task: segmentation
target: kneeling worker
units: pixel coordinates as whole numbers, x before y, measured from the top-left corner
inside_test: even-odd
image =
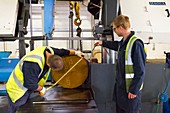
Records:
[[[14,113],[18,110],[20,106],[26,103],[31,93],[35,91],[39,91],[41,93],[45,93],[46,90],[45,87],[43,87],[45,83],[48,78],[49,72],[52,70],[50,69],[58,71],[62,69],[64,64],[63,63],[62,56],[75,55],[81,56],[83,54],[79,51],[63,49],[59,49],[51,47],[42,46],[42,47],[37,48],[27,54],[20,60],[11,74],[8,80],[6,85],[7,95],[9,103],[8,110],[9,113]]]

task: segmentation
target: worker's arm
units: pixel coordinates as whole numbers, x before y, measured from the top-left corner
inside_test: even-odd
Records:
[[[33,91],[38,90],[36,89],[41,90],[41,86],[40,88],[37,87],[39,87],[37,83],[38,83],[39,79],[38,78],[39,74],[41,71],[41,70],[38,64],[33,62],[24,61],[22,70],[24,78],[24,85],[23,83],[24,87],[28,88],[28,90]]]
[[[64,49],[60,49],[51,47],[54,51],[55,54],[61,56],[62,58],[62,56],[75,55],[80,56],[84,54],[80,51],[78,51],[71,49],[70,50]]]
[[[38,91],[40,92],[40,96],[43,96],[45,94],[46,90],[46,88],[42,86],[39,86],[38,83],[39,79],[38,77],[41,70],[38,64],[33,62],[24,61],[23,68],[22,68],[24,79],[24,87],[28,88],[29,91]]]
[[[117,41],[101,41],[101,40],[97,42],[96,41],[95,46],[100,46],[104,47],[117,51],[118,50],[118,46],[119,42]]]
[[[134,73],[134,77],[131,83],[129,90],[129,92],[133,94],[137,94],[140,89],[144,79],[145,73],[145,66],[146,58],[146,54],[144,50],[144,46],[142,42],[140,40],[136,40],[132,48],[132,58]]]
[[[52,50],[53,48],[54,54],[58,55],[62,57],[62,56],[66,56],[70,55],[70,51],[66,49],[60,49],[52,47],[51,46]]]

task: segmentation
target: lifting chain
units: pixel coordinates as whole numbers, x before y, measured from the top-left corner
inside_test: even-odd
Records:
[[[78,37],[82,37],[81,36],[82,29],[78,26],[77,30],[76,28],[77,35]]]
[[[69,18],[71,18],[75,15],[73,13],[74,3],[75,2],[71,1],[69,3],[70,13]]]
[[[69,4],[69,8],[72,10],[74,6],[74,2],[72,1],[70,1]]]
[[[80,26],[82,21],[80,18],[80,4],[77,0],[77,2],[70,1],[69,4],[70,2],[69,8],[70,6],[70,10],[73,10],[73,7],[75,9],[75,13],[76,17],[74,20],[74,25],[77,26],[78,26],[76,30],[77,34],[76,36],[81,37],[82,28],[81,30]],[[80,49],[82,52],[82,43],[80,39]],[[70,16],[74,16],[72,15],[74,14],[70,15]],[[77,50],[79,50],[78,47]]]

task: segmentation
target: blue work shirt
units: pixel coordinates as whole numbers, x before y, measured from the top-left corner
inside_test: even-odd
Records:
[[[120,41],[103,41],[103,42],[102,46],[113,50],[118,51],[118,47],[119,49],[118,56],[116,66],[116,81],[114,93],[114,99],[116,102],[118,106],[127,111],[138,111],[140,108],[141,95],[141,91],[139,90],[143,82],[145,74],[146,52],[145,54],[144,48],[144,45],[142,41],[139,39],[136,40],[133,45],[132,50],[131,56],[133,64],[134,73],[134,77],[131,83],[129,90],[130,93],[137,95],[137,98],[133,99],[128,99],[128,94],[126,91],[125,71],[125,52],[127,44],[129,40],[134,34],[134,33],[132,30],[131,33],[123,43],[123,39]]]

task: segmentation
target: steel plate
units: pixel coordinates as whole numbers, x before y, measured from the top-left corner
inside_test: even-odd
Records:
[[[65,88],[74,88],[78,87],[83,84],[86,79],[87,79],[88,75],[89,67],[88,62],[87,60],[83,58],[72,70],[70,70],[68,74],[62,79],[61,80],[58,84]],[[62,57],[64,62],[64,68],[62,70],[58,71],[52,71],[52,78],[55,80],[53,81],[57,81],[72,67],[73,67],[74,63],[75,65],[77,61],[78,62],[81,58],[77,56],[64,56],[66,57]]]
[[[71,89],[59,87],[55,86],[46,92],[46,93],[43,97],[39,96],[39,92],[35,92],[31,94],[29,100],[25,103],[27,104],[22,105],[16,113],[99,113],[96,105],[95,102],[92,97],[90,89],[77,88]],[[8,107],[8,100],[6,96],[0,96],[0,113],[7,113]]]

